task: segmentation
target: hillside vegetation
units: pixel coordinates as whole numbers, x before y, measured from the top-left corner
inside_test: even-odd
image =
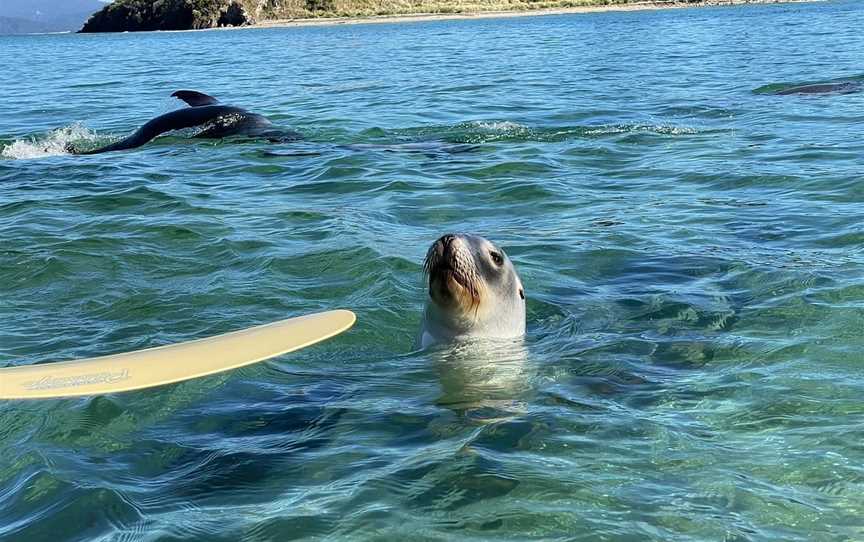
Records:
[[[435,14],[522,10],[601,5],[634,3],[634,0],[283,0],[270,14],[271,18],[353,17],[366,16],[415,14],[428,13]]]
[[[640,3],[633,0],[116,0],[92,16],[84,27],[82,32],[197,29],[224,26],[241,26],[269,20],[299,19],[329,17],[351,17],[393,15],[470,13],[491,11],[527,10],[617,4]],[[682,4],[697,0],[680,0],[676,2],[660,2]]]

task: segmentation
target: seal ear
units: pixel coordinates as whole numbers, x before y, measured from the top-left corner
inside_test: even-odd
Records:
[[[172,97],[175,97],[183,101],[192,107],[196,107],[216,104],[219,103],[217,99],[206,94],[195,91],[187,90],[178,90],[171,94]]]

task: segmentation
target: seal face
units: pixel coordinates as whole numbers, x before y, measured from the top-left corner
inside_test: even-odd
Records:
[[[475,338],[517,338],[525,334],[525,297],[523,285],[511,261],[502,250],[483,237],[467,234],[447,234],[435,241],[427,252],[424,269],[428,282],[428,296],[418,344],[422,349],[438,343]]]

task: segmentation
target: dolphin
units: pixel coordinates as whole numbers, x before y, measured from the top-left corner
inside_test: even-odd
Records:
[[[186,128],[201,128],[193,137],[216,139],[238,135],[266,139],[275,142],[295,141],[301,139],[301,135],[295,131],[281,129],[275,126],[265,117],[238,107],[221,104],[216,98],[200,92],[189,90],[178,90],[170,95],[183,101],[190,106],[161,115],[149,121],[126,138],[106,146],[91,150],[81,151],[67,145],[67,150],[74,154],[96,154],[140,147],[163,133]]]
[[[778,95],[786,95],[803,94],[807,95],[818,94],[827,94],[831,93],[840,94],[845,94],[857,92],[862,89],[862,82],[848,81],[847,82],[829,83],[823,83],[795,86],[777,91],[773,94]]]

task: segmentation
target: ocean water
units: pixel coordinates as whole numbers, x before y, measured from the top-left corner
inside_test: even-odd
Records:
[[[61,361],[167,344],[330,308],[351,308],[359,318],[353,330],[326,343],[237,371],[144,391],[87,398],[0,403],[0,538],[3,542],[359,540],[864,541],[864,94],[777,97],[768,91],[809,82],[863,79],[864,2],[850,1],[394,24],[169,33],[0,37],[0,366]],[[525,345],[485,352],[413,349],[425,296],[421,261],[430,242],[450,231],[478,232],[504,247],[522,276],[529,302]],[[204,91],[304,133],[303,142],[205,141],[174,134],[131,151],[89,156],[66,155],[66,144],[96,145],[125,135],[150,118],[180,105],[168,95],[181,87]]]

